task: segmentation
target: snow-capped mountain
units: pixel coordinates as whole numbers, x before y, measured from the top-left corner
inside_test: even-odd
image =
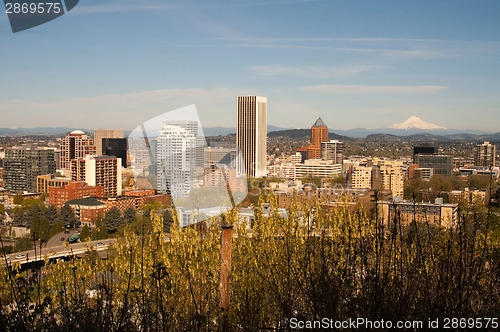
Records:
[[[412,129],[433,130],[437,130],[448,129],[445,127],[439,126],[429,122],[426,122],[418,117],[412,115],[409,119],[402,123],[398,123],[394,124],[391,126],[389,126],[389,128],[394,129],[399,129],[403,130]]]
[[[445,130],[448,128],[441,126],[437,125],[421,120],[420,118],[415,116],[412,116],[402,123],[389,126],[389,128],[393,129],[406,130],[411,129],[432,130]]]

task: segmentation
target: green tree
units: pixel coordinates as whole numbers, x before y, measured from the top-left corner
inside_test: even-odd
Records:
[[[53,236],[63,231],[65,227],[64,228],[64,224],[61,220],[57,219],[56,220],[52,225],[50,229],[50,235]]]
[[[52,205],[51,205],[47,207],[44,212],[44,216],[47,217],[48,221],[49,221],[50,225],[52,225],[57,221],[58,217],[58,212],[56,208]]]
[[[320,177],[316,177],[311,174],[308,174],[301,179],[303,184],[312,184],[316,186],[317,188],[321,188],[322,183],[322,179]]]
[[[152,203],[143,204],[141,208],[143,212],[143,215],[149,218],[151,216],[151,212],[158,209],[162,208],[162,204],[158,202],[150,202]]]
[[[126,209],[123,214],[123,220],[125,224],[129,224],[133,222],[135,220],[136,216],[136,212],[134,208],[132,207],[130,207]]]
[[[23,200],[22,199],[21,205],[24,209],[28,210],[32,208],[33,206],[37,206],[41,212],[42,211],[46,208],[45,207],[44,202],[41,200],[39,199],[27,198]]]
[[[27,235],[26,236],[19,238],[18,237],[15,241],[15,251],[23,251],[33,249],[33,246],[34,244],[32,239],[31,236]]]
[[[47,241],[50,237],[51,234],[50,229],[51,231],[50,223],[47,217],[45,216],[43,216],[40,221],[39,225],[38,234],[39,239],[43,241]]]
[[[68,204],[66,204],[60,209],[59,214],[59,218],[64,224],[70,226],[68,227],[74,228],[79,225],[79,222],[76,217],[73,210],[72,209]]]
[[[167,209],[164,210],[162,218],[163,218],[163,228],[165,232],[170,232],[170,229],[172,225],[174,222],[171,211]]]
[[[449,191],[453,189],[452,181],[451,177],[446,177],[441,175],[435,174],[437,175],[432,176],[429,182],[430,187],[434,192],[438,193],[442,191],[446,191],[445,192]]]
[[[21,195],[15,195],[13,201],[14,204],[21,204],[23,200],[23,196]]]
[[[108,238],[109,236],[106,226],[103,222],[102,218],[98,217],[95,222],[95,226],[91,233],[91,239],[94,240],[99,240]]]
[[[36,239],[40,238],[41,216],[41,210],[39,206],[35,204],[33,204],[29,209],[28,213],[30,221],[30,232],[32,237]]]
[[[113,207],[109,210],[108,210],[103,220],[103,224],[105,225],[109,233],[114,233],[119,227],[123,225],[123,219],[119,209],[117,207]]]
[[[80,233],[80,238],[82,242],[89,240],[87,239],[91,239],[91,233],[88,226],[86,225],[85,224]]]
[[[490,185],[490,176],[484,175],[470,175],[468,179],[468,184],[470,188],[481,189],[488,189]]]
[[[26,212],[21,208],[17,207],[13,209],[13,222],[14,226],[27,226],[30,224],[30,220],[27,212]]]

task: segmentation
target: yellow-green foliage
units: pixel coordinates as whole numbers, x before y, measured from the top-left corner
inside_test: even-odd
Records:
[[[10,278],[27,278],[27,274],[8,274],[4,268],[0,273],[0,284],[5,330],[16,330],[12,326],[30,327],[56,327],[63,330],[82,331],[94,328],[112,331],[127,330],[210,331],[219,329],[219,281],[220,275],[221,223],[234,225],[229,318],[234,330],[255,331],[265,328],[288,327],[287,320],[294,317],[312,320],[326,317],[340,319],[363,317],[388,320],[421,319],[440,317],[484,317],[498,314],[500,306],[499,240],[488,229],[485,215],[464,215],[456,229],[447,230],[420,221],[404,227],[397,219],[385,225],[371,218],[361,207],[352,208],[345,204],[327,211],[317,202],[293,201],[285,219],[278,211],[275,196],[267,196],[272,212],[267,217],[257,208],[252,230],[237,221],[239,216],[233,211],[204,225],[181,229],[176,219],[169,234],[164,234],[162,221],[155,216],[151,221],[145,218],[125,227],[106,260],[100,259],[95,251],[81,259],[49,264],[43,270],[44,276],[31,288],[29,302],[37,303],[42,309],[30,314],[33,318],[27,326],[5,309],[5,305],[22,298],[11,295],[20,292]]]

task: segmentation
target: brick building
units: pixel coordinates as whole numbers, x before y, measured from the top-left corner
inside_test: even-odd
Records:
[[[73,210],[77,219],[81,222],[82,226],[87,226],[92,229],[95,225],[95,220],[99,217],[104,217],[106,210],[106,205],[94,197],[89,197],[85,198],[77,199],[66,202]]]
[[[74,181],[69,183],[65,186],[61,188],[53,187],[48,188],[49,198],[49,205],[52,205],[59,209],[67,202],[72,200],[85,198],[86,197],[104,197],[104,186],[88,186],[85,182],[81,181]]]

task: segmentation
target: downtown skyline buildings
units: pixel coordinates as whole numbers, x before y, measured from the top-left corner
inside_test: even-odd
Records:
[[[258,178],[266,175],[267,131],[267,98],[258,96],[239,96],[237,99],[237,113],[236,143],[242,154],[243,160],[238,159],[237,169],[240,174],[247,174],[248,176]]]

